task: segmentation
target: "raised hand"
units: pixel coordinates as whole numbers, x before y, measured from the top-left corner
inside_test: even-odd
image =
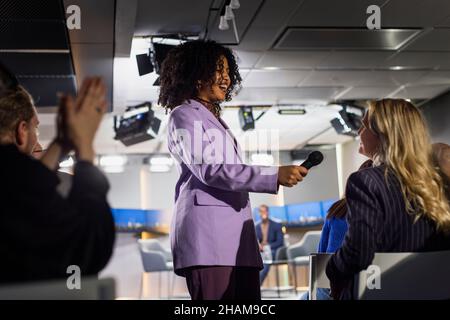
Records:
[[[95,155],[93,147],[93,141],[103,116],[107,109],[106,94],[106,87],[99,77],[85,79],[75,100],[72,96],[66,96],[62,98],[62,104],[61,111],[63,120],[62,135],[74,148],[79,160],[93,161]]]

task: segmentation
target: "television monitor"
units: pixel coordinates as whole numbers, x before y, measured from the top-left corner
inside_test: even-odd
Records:
[[[323,223],[322,208],[321,202],[308,202],[306,203],[286,205],[286,210],[288,222],[289,225],[311,225]]]

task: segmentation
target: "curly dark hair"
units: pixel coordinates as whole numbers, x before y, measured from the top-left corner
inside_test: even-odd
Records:
[[[240,75],[236,59],[231,49],[225,47],[213,41],[196,40],[184,43],[170,50],[167,56],[162,64],[160,78],[160,91],[158,103],[169,111],[181,104],[186,100],[195,98],[197,94],[197,87],[198,81],[208,84],[212,84],[215,80],[216,70],[220,69],[221,75],[223,70],[223,64],[220,63],[220,59],[223,55],[227,59],[229,66],[229,70],[230,86],[227,91],[225,100],[230,101],[234,93],[240,89],[242,79]]]

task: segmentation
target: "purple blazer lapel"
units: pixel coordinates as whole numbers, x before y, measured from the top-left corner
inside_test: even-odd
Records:
[[[202,110],[202,114],[206,117],[208,121],[217,127],[220,131],[225,132],[226,139],[230,139],[230,140],[239,159],[242,163],[242,154],[236,139],[231,132],[231,131],[227,125],[221,118],[217,119],[204,105],[195,100],[191,100],[190,104],[196,107],[200,110]]]

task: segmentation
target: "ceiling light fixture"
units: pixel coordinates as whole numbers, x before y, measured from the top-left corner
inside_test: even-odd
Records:
[[[231,0],[229,5],[232,9],[236,10],[234,9],[238,9],[240,8],[240,4],[239,0]]]
[[[118,155],[105,155],[100,157],[100,162],[99,160],[100,166],[104,167],[119,166],[123,166],[127,163],[127,159],[128,160],[126,156]]]
[[[227,21],[231,21],[236,41],[236,45],[240,43],[239,36],[237,29],[235,15],[233,11],[233,9],[237,9],[241,6],[240,5],[239,1],[233,1],[227,0],[221,10],[220,15],[220,19],[218,28],[223,31],[229,29],[230,27]]]
[[[299,109],[279,109],[278,112],[281,115],[304,115],[306,112],[306,110],[301,108]]]
[[[171,166],[162,164],[152,164],[151,166],[150,164],[149,171],[152,172],[157,173],[170,172],[171,168]]]
[[[220,17],[219,30],[227,30],[229,29],[229,25],[225,17],[226,16],[222,16]]]
[[[226,20],[231,20],[235,18],[234,15],[232,8],[228,5],[225,10],[225,15],[224,15]]]

